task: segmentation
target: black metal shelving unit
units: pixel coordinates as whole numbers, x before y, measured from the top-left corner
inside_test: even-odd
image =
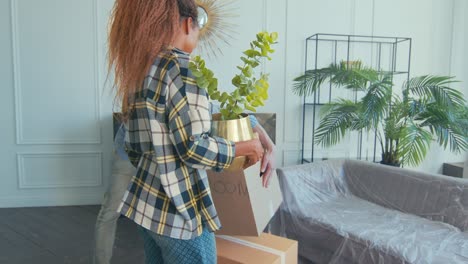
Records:
[[[411,48],[412,42],[411,38],[401,37],[392,37],[334,34],[327,34],[319,33],[306,38],[305,65],[304,72],[311,69],[319,69],[328,66],[333,63],[347,62],[359,60],[366,66],[369,66],[383,73],[390,73],[393,81],[397,79],[402,82],[410,79]],[[315,131],[318,125],[318,121],[317,112],[321,106],[343,96],[337,95],[337,91],[344,91],[345,88],[335,87],[330,83],[323,85],[315,92],[310,96],[304,96],[302,110],[303,115],[302,122],[302,163],[307,163],[314,162],[316,152],[315,139]],[[377,144],[377,138],[376,133],[373,137],[373,154],[363,157],[362,153],[363,147],[363,132],[359,132],[357,136],[356,158],[361,159],[366,158],[376,162]],[[352,98],[347,98],[357,101],[360,97],[359,92],[353,92]],[[310,156],[308,148],[306,151],[306,140],[310,137],[311,142]],[[311,133],[306,135],[306,129],[311,127]]]

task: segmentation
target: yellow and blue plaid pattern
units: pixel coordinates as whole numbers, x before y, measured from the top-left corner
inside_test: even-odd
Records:
[[[210,169],[221,171],[232,163],[235,152],[234,143],[222,138],[209,136],[211,125],[211,115],[206,91],[198,87],[188,67],[190,55],[175,48],[158,57],[152,65],[143,85],[143,89],[137,94],[134,107],[127,122],[126,144],[127,152],[131,161],[138,169],[124,196],[118,211],[139,225],[157,234],[180,239],[190,239],[200,236],[204,224],[209,231],[216,231],[221,227],[211,196],[206,170]]]

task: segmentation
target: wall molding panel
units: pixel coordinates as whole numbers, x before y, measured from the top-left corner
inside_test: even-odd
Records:
[[[100,122],[101,118],[101,110],[100,101],[101,97],[100,89],[99,66],[101,53],[99,47],[98,35],[99,31],[97,22],[98,4],[98,0],[87,0],[92,2],[92,9],[90,13],[92,20],[92,32],[89,33],[93,47],[92,56],[93,64],[91,67],[93,71],[92,81],[94,88],[93,111],[92,116],[94,124],[92,128],[86,128],[86,131],[93,131],[92,134],[81,138],[75,135],[71,135],[59,138],[52,136],[49,138],[35,138],[30,130],[25,128],[25,123],[31,120],[25,120],[25,107],[28,107],[23,102],[26,96],[23,78],[28,77],[28,73],[23,75],[21,62],[22,56],[20,35],[21,29],[21,17],[19,7],[18,7],[20,0],[10,0],[11,11],[11,25],[13,57],[14,100],[15,104],[16,142],[19,145],[44,144],[102,144],[101,134],[102,135]],[[74,102],[71,99],[68,107],[72,107]],[[43,127],[38,127],[38,129],[48,128],[46,122]],[[49,100],[58,100],[61,98],[52,98]],[[37,47],[31,44],[32,49]],[[42,103],[46,106],[47,102]],[[30,135],[25,135],[29,132]],[[33,87],[29,87],[31,90]],[[32,111],[30,108],[28,111]]]
[[[33,152],[25,153],[17,153],[17,163],[18,169],[19,189],[65,188],[88,187],[97,187],[101,186],[103,181],[102,164],[102,152]]]

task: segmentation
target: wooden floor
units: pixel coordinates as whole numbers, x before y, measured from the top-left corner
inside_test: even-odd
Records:
[[[49,207],[0,209],[0,264],[27,264],[31,263],[38,264],[69,264],[82,263],[91,264],[94,234],[94,227],[100,206],[75,206],[71,207]],[[139,236],[134,223],[122,217],[119,221],[113,258],[112,263],[122,264],[135,263],[144,263],[144,257],[142,241]]]
[[[24,208],[12,208],[0,209],[0,264],[76,264],[81,263],[92,264],[92,255],[95,223],[100,206],[73,206],[69,207],[46,207]],[[135,264],[144,263],[143,244],[134,223],[125,218],[120,218],[119,220],[112,264]],[[311,263],[301,258],[298,263],[307,264]]]

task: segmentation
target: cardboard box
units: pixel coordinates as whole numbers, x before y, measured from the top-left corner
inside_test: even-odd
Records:
[[[264,233],[259,237],[224,236],[220,235],[216,236],[217,250],[218,264],[274,264],[297,264],[298,258],[298,245],[297,241],[292,240]]]
[[[260,162],[242,171],[216,173],[212,171],[208,171],[211,193],[223,228],[215,234],[225,235],[256,236],[261,235],[263,231],[279,207],[282,202],[282,196],[276,172],[273,172],[269,187],[265,189],[262,185],[262,180],[260,177]]]

